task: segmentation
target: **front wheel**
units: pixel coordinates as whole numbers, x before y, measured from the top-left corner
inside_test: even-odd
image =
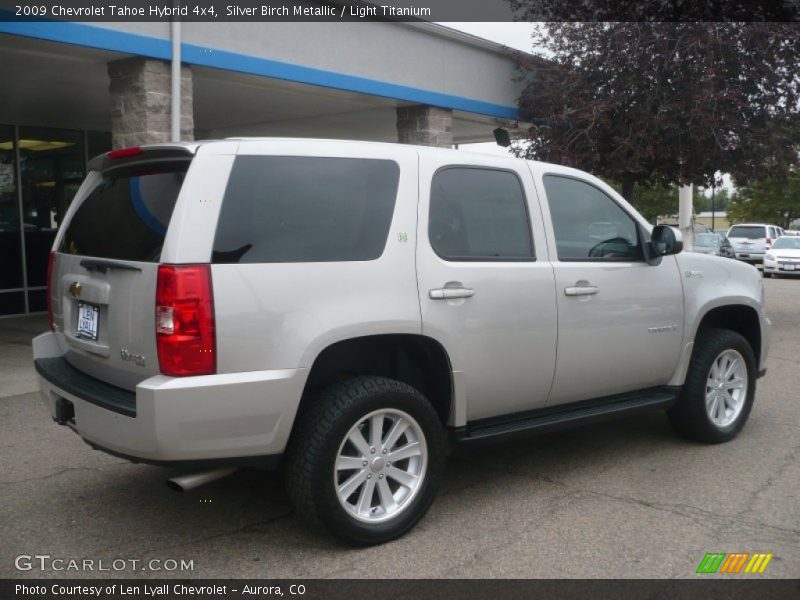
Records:
[[[750,414],[755,394],[757,373],[756,360],[751,346],[741,334],[728,329],[710,329],[698,334],[684,387],[676,405],[668,411],[668,417],[673,427],[682,435],[692,440],[707,443],[721,443],[733,439],[743,428]]]
[[[444,435],[437,412],[419,391],[401,382],[379,377],[358,377],[330,387],[298,416],[298,422],[290,445],[286,471],[288,492],[299,514],[320,523],[346,542],[358,545],[370,545],[384,542],[404,534],[423,516],[432,502],[444,464]]]

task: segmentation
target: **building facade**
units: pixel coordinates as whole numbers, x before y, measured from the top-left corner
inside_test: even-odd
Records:
[[[520,91],[514,56],[498,44],[434,24],[382,22],[345,23],[182,23],[181,27],[181,139],[201,139],[240,136],[312,137],[369,140],[444,146],[493,140],[492,129],[513,124],[517,116],[516,101]],[[140,23],[0,22],[0,77],[5,84],[0,104],[0,316],[46,311],[46,260],[61,219],[84,175],[89,157],[119,147],[170,140],[172,30],[169,22]]]

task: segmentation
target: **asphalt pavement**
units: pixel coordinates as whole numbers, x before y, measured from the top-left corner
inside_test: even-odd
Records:
[[[67,428],[55,425],[39,400],[30,355],[30,338],[47,325],[41,316],[0,320],[0,577],[65,577],[462,578],[693,578],[706,552],[763,552],[775,555],[760,577],[800,577],[800,280],[765,280],[768,313],[775,326],[767,376],[759,380],[756,403],[747,427],[734,442],[709,447],[684,441],[672,433],[663,414],[654,413],[482,449],[451,459],[439,496],[425,518],[406,537],[379,547],[361,549],[345,548],[292,511],[276,474],[245,471],[183,495],[168,489],[164,480],[175,473],[158,467],[134,465],[91,449]],[[72,570],[84,560],[92,561],[92,570]],[[48,554],[48,559],[24,558]]]

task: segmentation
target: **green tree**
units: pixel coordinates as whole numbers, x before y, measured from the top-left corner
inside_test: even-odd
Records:
[[[792,221],[800,218],[800,173],[795,171],[785,178],[777,178],[754,181],[739,188],[731,200],[728,209],[728,217],[732,223],[753,222],[760,222],[773,223],[785,228],[789,228]]]
[[[658,216],[676,215],[678,211],[678,187],[674,185],[670,186],[647,186],[638,184],[634,187],[634,191],[627,199],[642,216],[652,223],[656,223]],[[621,194],[622,186],[620,182],[605,178],[603,180]]]
[[[694,207],[695,212],[708,212],[712,210],[718,211],[726,211],[732,198],[727,188],[718,188],[714,190],[713,205],[711,193],[707,189],[701,194],[695,198]]]
[[[519,104],[521,121],[531,123],[527,142],[517,146],[518,155],[574,166],[620,182],[623,196],[632,199],[635,184],[658,189],[675,184],[712,185],[716,171],[731,172],[743,181],[762,175],[782,175],[796,160],[800,139],[800,129],[796,128],[800,107],[800,29],[793,23],[599,22],[552,22],[533,36],[538,57],[519,57],[526,84]]]
[[[677,186],[646,186],[636,185],[634,191],[632,200],[629,200],[634,207],[651,223],[656,223],[658,216],[674,215],[678,213],[678,190]]]

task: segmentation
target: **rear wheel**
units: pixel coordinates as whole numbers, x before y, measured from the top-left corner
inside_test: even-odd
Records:
[[[286,472],[288,492],[300,516],[314,520],[345,541],[359,545],[382,543],[405,533],[423,516],[432,502],[444,464],[444,435],[437,413],[424,396],[414,388],[398,381],[377,377],[358,377],[330,387],[299,415],[290,446]]]
[[[675,429],[687,438],[704,443],[721,443],[734,438],[744,426],[751,410],[755,394],[757,373],[755,356],[747,340],[737,332],[725,329],[709,329],[698,335],[683,390],[676,405],[668,411],[669,420]]]

